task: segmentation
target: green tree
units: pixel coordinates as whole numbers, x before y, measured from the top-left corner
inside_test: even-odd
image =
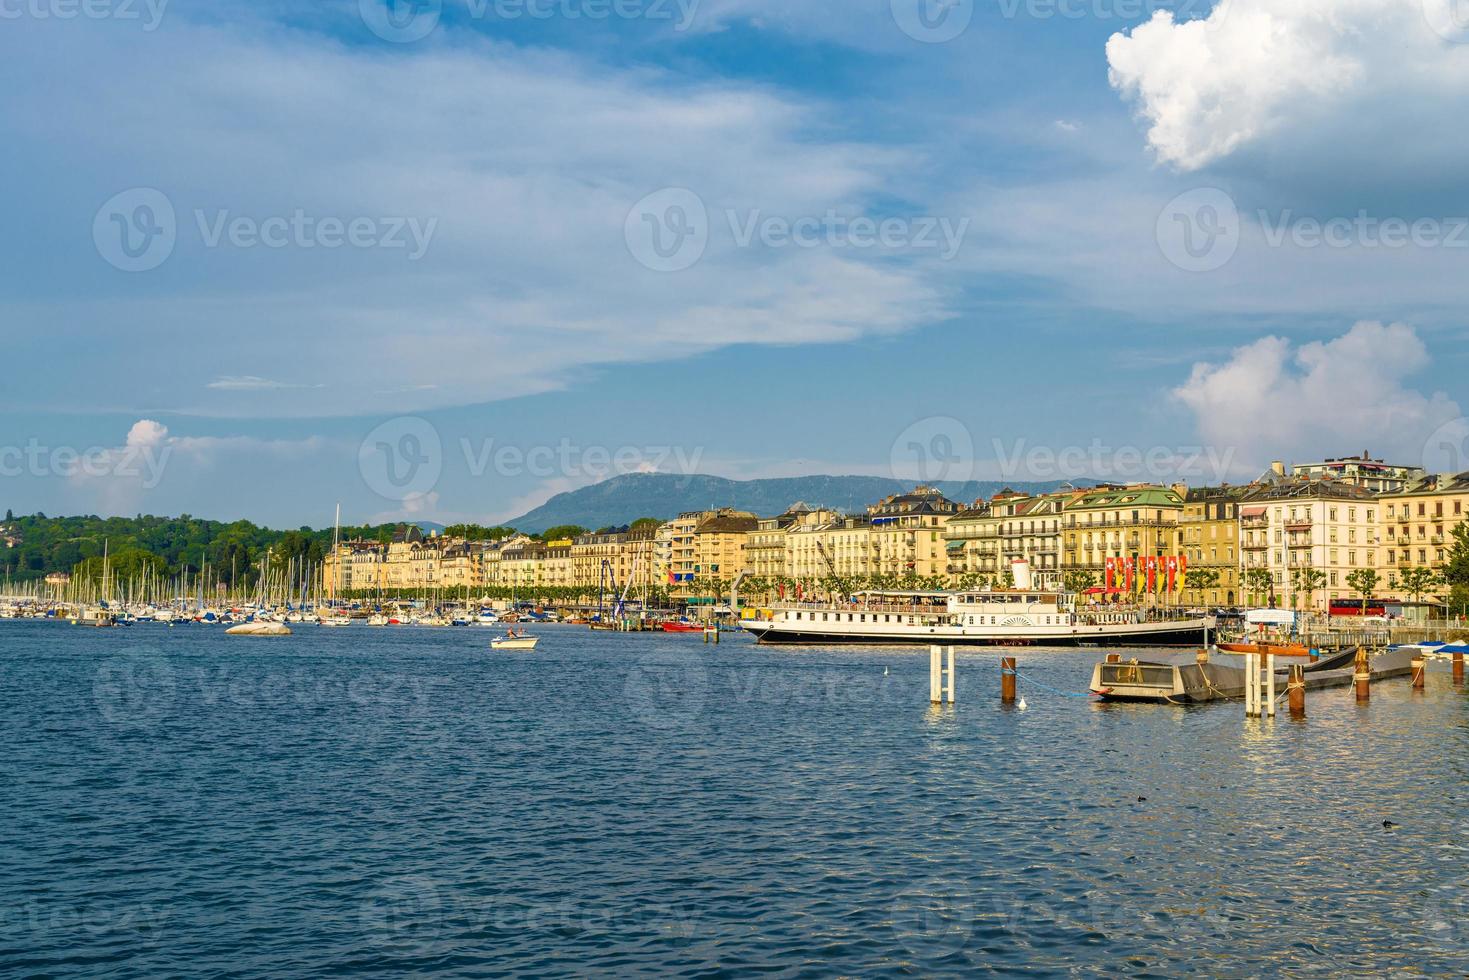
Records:
[[[1251,568],[1244,571],[1243,583],[1250,592],[1257,597],[1257,602],[1266,602],[1273,593],[1274,582],[1272,573],[1268,569],[1262,568]]]
[[[1349,573],[1346,577],[1346,584],[1362,597],[1361,609],[1364,617],[1366,613],[1367,601],[1376,589],[1380,581],[1380,575],[1375,569],[1365,568],[1359,568]]]
[[[1295,594],[1305,594],[1308,603],[1314,606],[1314,593],[1325,585],[1327,581],[1327,574],[1309,565],[1295,568],[1292,574],[1293,586],[1293,607]]]
[[[1063,574],[1063,587],[1068,593],[1080,594],[1091,588],[1095,587],[1097,579],[1095,572],[1087,569],[1072,569]]]
[[[1448,552],[1445,564],[1442,570],[1442,581],[1448,588],[1450,605],[1459,609],[1460,615],[1469,614],[1469,519],[1454,528],[1452,532],[1453,542]]]
[[[1431,589],[1442,581],[1439,574],[1429,567],[1408,567],[1400,569],[1399,577],[1402,589],[1408,593],[1414,602],[1421,601],[1423,594]]]
[[[657,518],[647,517],[642,517],[631,522],[629,526],[629,530],[641,530],[650,527],[655,528],[661,526],[664,522]]]
[[[578,525],[559,525],[547,529],[535,537],[542,542],[548,542],[575,538],[589,532],[586,528]]]

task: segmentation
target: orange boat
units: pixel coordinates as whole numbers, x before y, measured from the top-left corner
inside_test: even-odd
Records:
[[[1219,642],[1216,648],[1221,652],[1244,654],[1256,653],[1283,656],[1310,657],[1312,652],[1304,645],[1292,643],[1271,643],[1239,642],[1235,643]]]

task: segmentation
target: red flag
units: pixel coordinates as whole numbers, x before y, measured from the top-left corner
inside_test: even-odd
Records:
[[[1158,564],[1157,556],[1148,556],[1146,564],[1147,566],[1147,591],[1152,592],[1156,591]]]
[[[1126,591],[1130,593],[1134,591],[1134,582],[1136,571],[1136,558],[1129,557],[1124,560],[1125,569]]]
[[[1174,592],[1178,566],[1178,560],[1176,556],[1166,556],[1165,563],[1167,574],[1167,591]]]
[[[1115,563],[1115,558],[1107,557],[1104,562],[1105,574],[1105,588],[1108,592],[1112,591],[1114,585]]]

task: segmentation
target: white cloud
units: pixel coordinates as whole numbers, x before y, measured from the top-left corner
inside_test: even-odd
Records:
[[[221,376],[208,383],[207,387],[211,389],[229,391],[250,391],[275,390],[310,387],[309,385],[290,383],[249,375],[243,376]]]
[[[1147,140],[1159,159],[1183,170],[1198,170],[1258,144],[1262,156],[1293,171],[1298,156],[1303,170],[1312,164],[1329,169],[1343,155],[1404,162],[1424,155],[1424,146],[1463,146],[1463,135],[1444,121],[1462,118],[1469,101],[1469,48],[1448,41],[1429,26],[1424,0],[1222,0],[1205,20],[1177,21],[1165,10],[1130,31],[1113,34],[1106,47],[1112,85],[1135,102],[1148,127]],[[1384,136],[1401,127],[1414,138],[1405,144]],[[1440,121],[1429,129],[1420,125],[1426,117]],[[1444,156],[1430,152],[1426,155],[1442,164]]]
[[[1406,384],[1406,380],[1429,364],[1429,354],[1414,330],[1407,325],[1362,321],[1334,340],[1294,345],[1285,338],[1269,336],[1238,348],[1222,363],[1196,363],[1187,382],[1175,389],[1172,395],[1193,413],[1200,436],[1214,448],[1233,450],[1246,469],[1260,467],[1273,458],[1301,460],[1354,453],[1366,449],[1395,462],[1419,466],[1425,455],[1425,441],[1438,426],[1463,414],[1459,405],[1443,392],[1425,393]]]
[[[494,43],[444,24],[430,41],[396,50],[335,44],[273,25],[203,27],[181,13],[155,34],[133,36],[77,22],[63,33],[16,22],[23,35],[0,62],[0,82],[16,88],[59,62],[78,66],[45,100],[12,100],[0,109],[18,180],[32,187],[35,216],[73,215],[75,238],[85,250],[64,263],[77,273],[24,307],[0,303],[0,314],[39,357],[49,337],[39,324],[83,332],[102,312],[132,342],[118,349],[78,346],[71,364],[92,379],[67,408],[243,416],[309,416],[404,412],[508,398],[573,384],[591,366],[682,357],[733,343],[822,343],[914,328],[948,315],[939,262],[874,250],[737,247],[728,230],[725,209],[790,219],[870,213],[913,164],[908,153],[826,137],[828,106],[794,100],[767,86],[706,82],[648,68],[618,69],[580,58]],[[439,223],[421,260],[387,249],[235,247],[207,231],[237,217],[259,222],[299,212],[314,220],[399,217]],[[623,238],[628,209],[652,190],[691,187],[705,201],[716,233],[699,263],[684,272],[663,274],[638,266]],[[167,195],[177,215],[177,243],[160,268],[127,276],[108,266],[91,246],[92,210],[127,186],[155,187]],[[115,125],[128,117],[149,139],[134,139]],[[9,391],[34,403],[47,392]]]

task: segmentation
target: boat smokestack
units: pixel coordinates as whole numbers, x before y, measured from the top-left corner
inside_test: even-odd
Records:
[[[1012,560],[1012,573],[1016,590],[1029,590],[1033,588],[1030,562],[1025,559],[1021,558]]]

